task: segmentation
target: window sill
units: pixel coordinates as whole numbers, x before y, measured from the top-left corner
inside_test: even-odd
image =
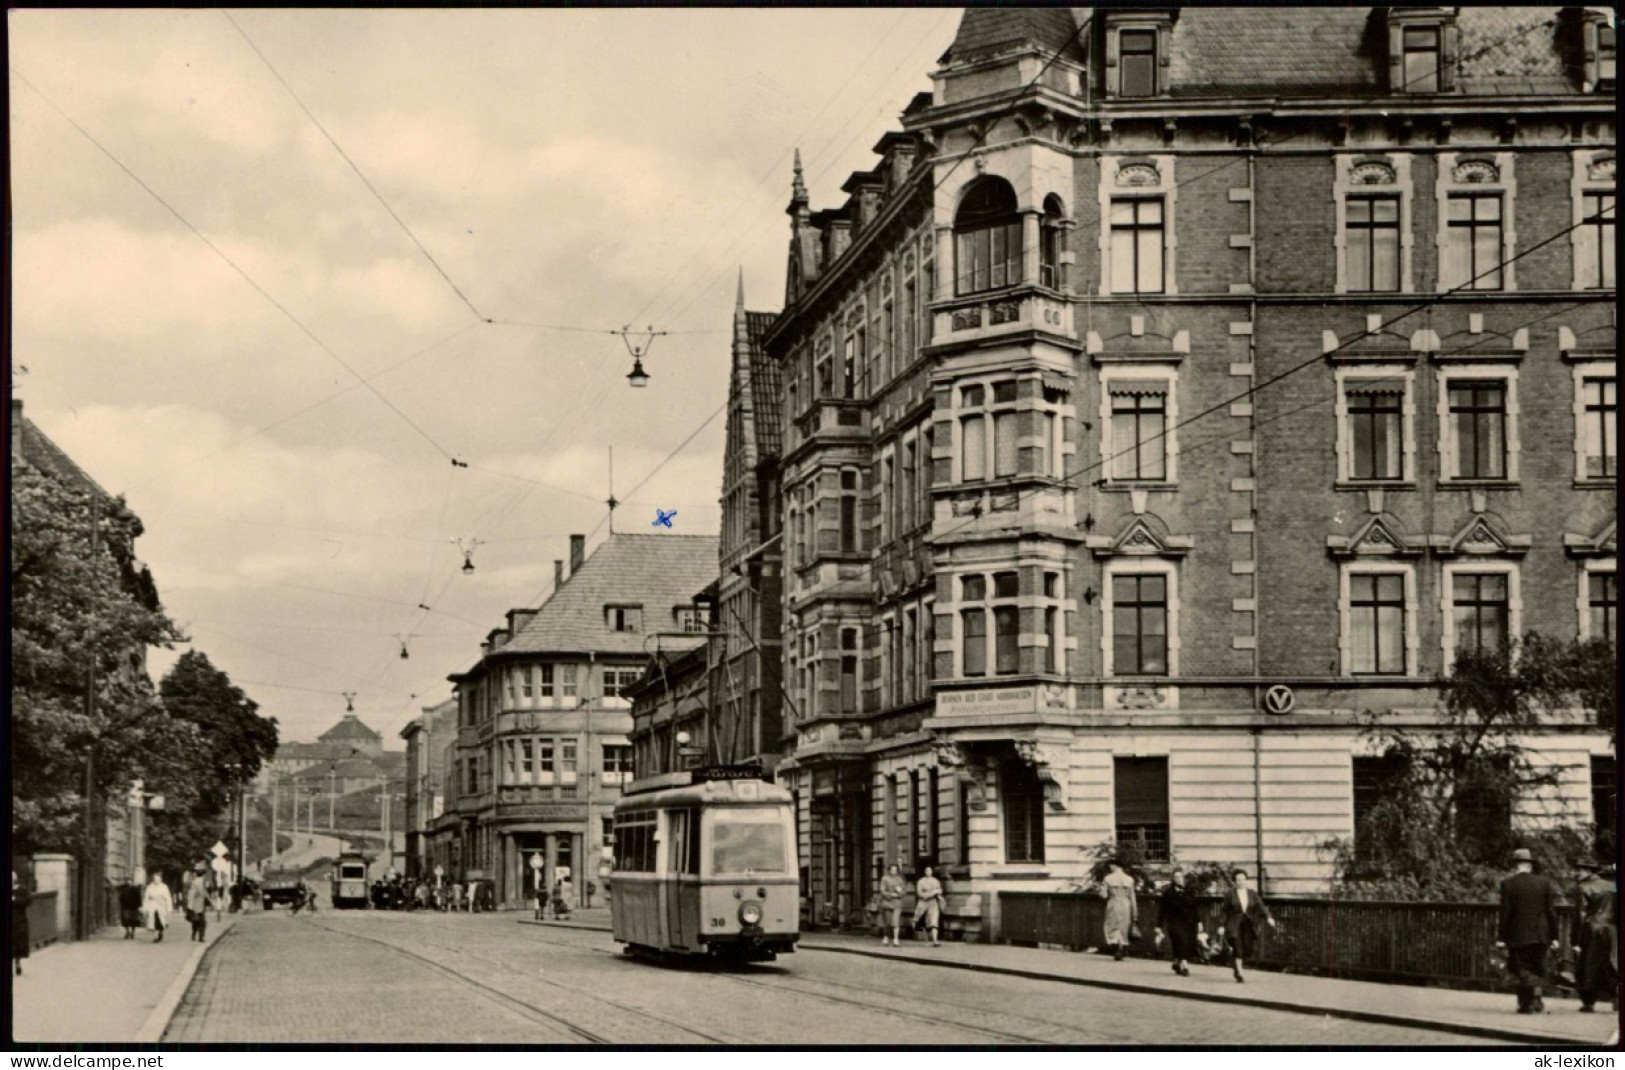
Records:
[[[1520,482],[1502,479],[1451,479],[1438,482],[1438,489],[1445,490],[1459,489],[1476,490],[1496,489],[1505,490],[1515,490],[1520,488]]]
[[[1109,480],[1098,488],[1104,492],[1127,492],[1135,490],[1168,491],[1176,491],[1180,488],[1178,483],[1164,480]]]
[[[1574,489],[1589,490],[1616,490],[1618,486],[1618,477],[1585,477],[1574,481],[1573,485]]]
[[[1417,485],[1414,481],[1402,480],[1341,480],[1334,483],[1334,490],[1340,491],[1359,492],[1374,490],[1389,491],[1414,491],[1418,489]]]

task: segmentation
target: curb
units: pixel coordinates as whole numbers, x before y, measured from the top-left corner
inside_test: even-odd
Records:
[[[1603,1042],[1588,1042],[1571,1036],[1478,1025],[1394,1013],[1327,1007],[1287,1002],[1266,997],[1175,989],[1130,981],[1076,977],[1040,971],[903,954],[877,952],[857,947],[845,947],[807,941],[804,935],[797,950],[814,950],[952,969],[1214,1003],[1247,1006],[1278,1011],[1429,1030],[1528,1045],[1590,1049],[1604,1046]],[[547,920],[517,919],[520,924],[605,932],[613,930],[594,924]]]
[[[139,1044],[157,1044],[162,1037],[201,964],[204,957],[235,924],[236,918],[230,917],[219,922],[214,936],[194,951],[131,1042]]]

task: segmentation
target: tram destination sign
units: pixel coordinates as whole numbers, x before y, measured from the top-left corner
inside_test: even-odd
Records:
[[[765,779],[760,765],[713,765],[692,769],[692,782],[758,780]]]

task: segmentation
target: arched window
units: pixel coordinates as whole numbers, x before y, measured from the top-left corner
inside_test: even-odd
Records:
[[[1064,281],[1061,265],[1061,255],[1065,250],[1065,237],[1063,227],[1065,212],[1060,199],[1052,194],[1045,198],[1040,230],[1040,284],[1055,289],[1063,288]]]
[[[962,200],[955,220],[957,283],[957,293],[963,295],[1012,286],[1022,281],[1022,225],[1013,188],[1002,179],[984,178],[970,187]]]

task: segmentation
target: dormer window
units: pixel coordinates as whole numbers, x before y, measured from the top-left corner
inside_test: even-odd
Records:
[[[606,625],[611,631],[620,632],[636,633],[641,631],[641,606],[633,605],[610,605],[605,608]]]
[[[1449,8],[1389,8],[1387,17],[1388,43],[1388,89],[1395,94],[1431,94],[1454,91],[1455,87],[1454,73],[1457,29],[1454,15]]]
[[[674,611],[675,619],[678,629],[685,632],[698,633],[706,630],[706,626],[698,607],[690,605],[676,607]]]
[[[1119,95],[1123,97],[1143,97],[1154,96],[1157,91],[1157,35],[1155,29],[1126,29],[1119,31]]]
[[[1419,93],[1434,93],[1440,90],[1440,65],[1441,53],[1439,28],[1435,26],[1414,28],[1408,27],[1403,30],[1403,58],[1401,68],[1403,76],[1401,91]]]
[[[1167,91],[1172,15],[1142,11],[1108,12],[1105,16],[1104,93],[1110,98],[1131,99],[1154,97]]]

